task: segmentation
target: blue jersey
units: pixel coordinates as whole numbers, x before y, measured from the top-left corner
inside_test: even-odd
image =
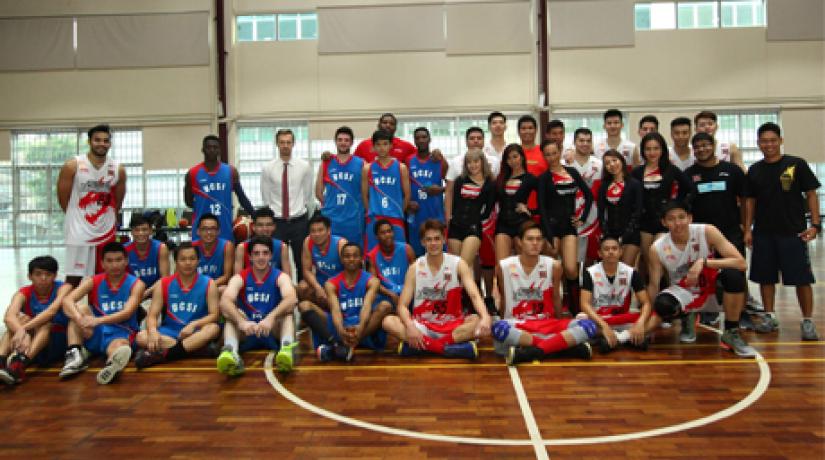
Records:
[[[201,241],[194,242],[193,246],[197,249],[199,256],[198,272],[211,278],[216,279],[222,276],[224,272],[225,252],[227,247],[228,241],[219,237],[211,253],[207,253]]]
[[[193,195],[192,240],[195,241],[199,239],[197,232],[200,216],[206,213],[211,213],[218,217],[220,224],[220,237],[229,240],[233,240],[233,225],[232,218],[233,214],[232,195],[232,168],[227,164],[221,162],[215,171],[208,171],[202,162],[189,170],[190,185]]]
[[[411,194],[411,201],[417,202],[419,206],[418,212],[409,214],[408,221],[409,240],[417,256],[423,255],[424,249],[420,241],[419,229],[423,222],[429,219],[435,219],[445,222],[444,199],[443,194],[429,195],[425,189],[431,186],[442,186],[442,174],[441,163],[430,159],[422,160],[416,155],[409,160],[409,167]]]
[[[372,276],[362,269],[353,285],[347,285],[345,275],[343,272],[328,281],[337,287],[339,305],[343,318],[344,327],[356,326],[359,322],[361,309],[363,306],[365,297],[367,290],[367,285]]]
[[[238,295],[238,300],[237,305],[246,315],[250,321],[258,322],[262,320],[278,306],[282,299],[282,296],[277,282],[282,272],[276,268],[271,268],[262,279],[259,280],[255,277],[253,268],[247,268],[239,274],[243,281],[243,285]]]
[[[338,251],[338,246],[341,238],[331,234],[326,252],[322,252],[320,248],[314,244],[311,238],[309,240],[309,247],[311,252],[312,262],[316,269],[315,275],[319,284],[323,286],[326,281],[340,273],[343,269],[343,265],[340,259],[340,255]]]
[[[390,164],[384,167],[377,160],[370,164],[369,170],[370,174],[369,181],[369,216],[374,218],[377,217],[386,217],[404,220],[403,199],[403,193],[401,179],[400,164],[397,160],[393,159]]]
[[[160,277],[159,266],[159,253],[160,247],[163,243],[154,239],[149,239],[149,251],[142,256],[139,254],[134,241],[129,243],[125,247],[128,255],[129,263],[128,269],[130,273],[138,277],[147,287],[151,287]]]
[[[373,250],[368,253],[368,258],[378,275],[378,279],[385,288],[399,295],[403,287],[406,274],[410,263],[407,256],[406,248],[406,244],[396,242],[394,251],[391,255],[383,253],[380,246],[376,246]]]
[[[270,263],[272,267],[282,270],[281,261],[283,246],[283,242],[276,238],[271,238],[273,245],[273,251]],[[241,244],[244,245],[236,250],[243,250],[243,263],[242,270],[251,266],[251,261],[248,250],[249,239],[245,242]]]
[[[334,156],[330,161],[323,163],[324,201],[321,213],[332,221],[334,226],[335,222],[347,223],[352,222],[363,223],[364,218],[363,214],[364,208],[361,191],[363,159],[353,156],[346,162],[342,163]]]
[[[191,285],[187,287],[183,285],[178,274],[162,277],[161,284],[165,313],[162,320],[161,325],[173,328],[180,328],[192,322],[202,318],[208,314],[207,293],[211,278],[197,274]]]
[[[55,299],[57,295],[58,290],[63,286],[64,282],[56,279],[48,296],[44,298],[38,297],[33,285],[24,286],[18,292],[24,296],[24,304],[21,311],[32,318],[44,312]],[[53,322],[52,332],[63,332],[68,324],[69,319],[60,308],[50,322]]]
[[[138,278],[130,274],[125,274],[120,286],[111,286],[104,272],[94,276],[92,289],[88,295],[88,302],[94,316],[99,317],[111,315],[123,311],[130,296],[132,289]],[[130,318],[125,321],[113,326],[118,326],[136,333],[138,329],[137,315],[135,311]]]

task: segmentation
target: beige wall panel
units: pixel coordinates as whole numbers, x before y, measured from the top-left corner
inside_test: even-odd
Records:
[[[132,0],[85,0],[81,1],[73,0],[7,0],[0,3],[0,16],[53,16],[79,14],[100,14],[168,12],[195,11],[210,10],[214,0],[142,0],[138,1]]]
[[[772,42],[767,44],[767,61],[770,65],[765,66],[767,84],[771,95],[776,96],[798,97],[810,95],[825,97],[825,42]]]
[[[319,7],[354,6],[367,6],[371,5],[382,6],[390,5],[435,4],[442,4],[446,2],[435,0],[422,1],[401,0],[234,0],[234,9],[237,14],[247,14],[261,12],[290,12],[311,11]],[[448,3],[461,3],[463,0],[456,1],[451,1]]]
[[[203,137],[213,132],[209,124],[202,125],[178,125],[147,127],[143,128],[143,139],[144,169],[149,170],[187,168],[203,160],[201,149]]]
[[[767,30],[767,38],[772,41],[791,40],[825,40],[825,2],[821,0],[769,0],[767,6],[768,23]]]
[[[825,162],[825,109],[782,110],[781,115],[785,152],[792,155],[804,158],[810,162]]]
[[[378,112],[374,118],[366,119],[365,118],[353,119],[342,118],[334,121],[311,121],[309,124],[309,136],[311,140],[333,140],[335,132],[340,126],[348,126],[353,130],[356,139],[362,139],[370,137],[377,128]]]
[[[64,120],[86,120],[148,119],[158,122],[171,117],[201,118],[210,116],[214,111],[214,101],[212,97],[209,68],[205,67],[181,68],[13,73],[0,74],[0,100],[5,101],[0,107],[0,123]]]
[[[6,130],[0,130],[0,162],[4,162],[11,161],[11,142],[10,131]]]

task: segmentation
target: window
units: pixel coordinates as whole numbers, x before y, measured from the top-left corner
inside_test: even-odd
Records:
[[[663,30],[676,28],[676,21],[675,4],[672,2],[664,3],[640,3],[635,5],[635,16],[636,30]]]
[[[478,114],[474,115],[463,115],[447,117],[405,117],[399,121],[396,136],[404,139],[413,142],[415,129],[419,127],[425,127],[430,130],[431,138],[431,149],[440,149],[445,158],[450,159],[466,152],[465,134],[467,129],[474,126],[482,129],[485,133],[485,142],[489,141],[490,137],[487,121],[488,114]],[[507,119],[507,129],[504,136],[507,143],[519,143],[518,131],[516,127],[518,117],[523,114],[506,113]],[[537,133],[537,142],[541,142]]]
[[[764,27],[766,23],[765,1],[761,0],[739,0],[735,1],[721,1],[721,13],[722,27]]]
[[[565,136],[564,143],[565,147],[573,147],[574,135],[575,130],[581,127],[589,128],[593,134],[592,138],[594,149],[597,142],[608,137],[603,127],[604,123],[603,115],[600,113],[586,113],[582,114],[566,114],[555,116],[565,124]],[[626,118],[621,133],[622,139],[628,139],[628,124]]]
[[[690,29],[741,27],[764,27],[766,23],[765,0],[716,0],[718,1],[652,2],[639,3],[635,4],[635,27],[636,31],[657,30]]]
[[[717,2],[707,1],[702,2],[678,2],[678,29],[684,29],[713,28],[718,28]]]
[[[286,13],[279,14],[240,16],[236,17],[236,38],[238,42],[259,41],[268,41],[317,40],[317,13]]]

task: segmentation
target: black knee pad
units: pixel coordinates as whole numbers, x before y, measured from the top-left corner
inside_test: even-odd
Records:
[[[664,321],[670,321],[680,315],[682,310],[681,304],[675,296],[667,292],[660,292],[655,298],[653,304],[653,308],[657,315]]]
[[[721,283],[722,291],[735,294],[744,293],[746,284],[744,273],[742,271],[733,269],[722,269],[718,277]]]

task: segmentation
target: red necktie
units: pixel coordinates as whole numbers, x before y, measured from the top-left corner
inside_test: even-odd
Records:
[[[282,219],[289,219],[289,200],[288,179],[288,175],[287,171],[288,163],[284,162],[283,164],[282,185]]]

